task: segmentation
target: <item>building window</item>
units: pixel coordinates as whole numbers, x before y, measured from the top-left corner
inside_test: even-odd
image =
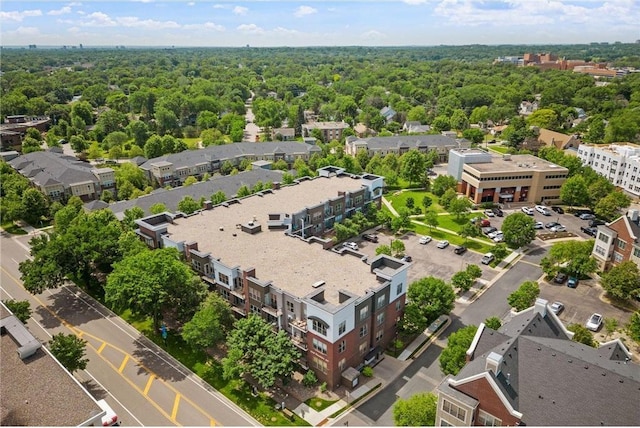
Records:
[[[228,276],[224,274],[219,272],[218,274],[218,278],[219,282],[220,282],[226,285],[229,285],[229,278]]]
[[[614,262],[619,263],[623,261],[623,255],[617,252],[614,252],[614,258],[613,256]]]
[[[397,289],[396,294],[399,295],[403,292],[403,285],[404,284],[400,283],[397,285]]]
[[[261,301],[260,295],[259,291],[253,288],[249,287],[249,297],[254,300],[257,301]]]
[[[447,413],[451,415],[464,422],[466,418],[466,410],[465,410],[454,404],[445,399],[443,401],[442,410]]]
[[[315,350],[324,354],[327,354],[327,345],[324,343],[315,338],[313,338],[312,343],[313,341],[313,346]]]
[[[479,410],[478,419],[478,425],[483,426],[501,426],[501,420],[488,413],[483,411],[484,410]]]
[[[343,359],[339,361],[338,366],[340,372],[344,371],[344,368],[346,363],[346,359]]]
[[[365,324],[361,326],[359,330],[359,337],[364,337],[367,333],[367,324]]]
[[[440,419],[440,422],[439,426],[453,426],[445,420],[444,419]]]
[[[379,313],[376,318],[377,320],[377,324],[379,325],[383,324],[385,319],[385,314],[383,313]]]
[[[327,373],[327,362],[317,357],[313,357],[312,362],[312,366],[323,373]]]
[[[605,249],[600,246],[597,245],[595,248],[595,252],[599,255],[604,257],[605,255]]]
[[[640,259],[640,249],[638,248],[634,248],[633,253],[634,257],[639,257]]]
[[[261,308],[252,304],[251,303],[250,308],[251,312],[259,315],[261,312]]]
[[[364,342],[359,345],[359,351],[361,355],[363,355],[367,352],[368,348],[368,346],[367,342]]]
[[[599,240],[608,244],[609,242],[609,236],[602,233],[601,232],[598,236],[598,238]]]
[[[625,241],[618,238],[617,240],[617,244],[618,248],[619,248],[623,250],[626,248],[627,243]]]
[[[287,301],[286,304],[288,312],[294,312],[294,306],[293,302]]]
[[[377,308],[380,308],[386,304],[386,296],[387,295],[383,294],[379,296],[378,295],[377,302]]]
[[[312,329],[317,332],[321,334],[326,336],[327,332],[327,329],[325,324],[317,320],[313,319],[312,322]]]
[[[401,301],[397,300],[399,301],[396,301],[395,308],[396,306],[396,311],[400,311],[401,309]]]
[[[346,330],[346,321],[342,321],[339,325],[338,331],[340,336],[341,335],[344,334]]]
[[[338,352],[341,353],[345,351],[346,347],[346,342],[347,341],[343,340],[339,343],[338,350]]]
[[[367,305],[360,310],[360,321],[365,320],[368,316],[368,311],[369,309]]]
[[[382,329],[380,330],[378,330],[376,334],[376,342],[379,342],[382,338],[384,334],[384,330]]]

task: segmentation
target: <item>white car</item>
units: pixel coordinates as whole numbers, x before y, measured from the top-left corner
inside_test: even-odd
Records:
[[[496,258],[495,257],[492,253],[487,253],[482,257],[481,262],[481,263],[487,265]]]
[[[358,250],[359,247],[358,247],[357,243],[353,242],[345,242],[344,246],[352,250]]]
[[[595,313],[591,315],[586,324],[586,328],[594,332],[599,330],[602,324],[603,318],[601,314]]]
[[[449,244],[449,241],[445,240],[441,240],[443,241],[439,241],[437,245],[437,248],[442,249],[446,248]]]
[[[539,205],[535,205],[535,210],[542,214],[546,216],[550,216],[552,214],[546,206]]]
[[[528,207],[524,206],[526,207],[522,207],[521,210],[522,212],[528,215],[534,215],[534,210],[532,208]]]
[[[544,223],[539,221],[534,224],[534,229],[543,229],[544,227]]]
[[[566,227],[562,225],[558,225],[551,228],[550,229],[551,232],[562,232],[566,231]]]
[[[499,235],[502,235],[502,231],[500,230],[496,230],[496,231],[489,233],[488,236],[491,240],[492,239]]]
[[[555,314],[557,315],[564,310],[564,306],[563,303],[559,302],[555,301],[557,302],[553,302],[550,306],[551,311]]]
[[[432,237],[428,236],[422,236],[419,240],[419,244],[425,245],[432,241]]]
[[[502,234],[498,234],[500,235],[496,235],[493,239],[493,241],[497,243],[505,241],[504,240],[504,238]]]
[[[491,217],[491,218],[495,217],[495,215],[493,211],[489,209],[485,210],[484,209],[484,213],[487,217]]]

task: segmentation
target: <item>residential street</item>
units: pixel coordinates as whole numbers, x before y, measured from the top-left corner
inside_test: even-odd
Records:
[[[201,426],[219,425],[236,426],[259,426],[257,422],[218,392],[212,388],[118,317],[74,286],[66,286],[34,296],[25,291],[19,279],[18,263],[28,257],[27,243],[32,236],[11,237],[3,232],[0,238],[1,253],[0,268],[0,299],[30,300],[32,316],[28,323],[29,330],[43,343],[47,342],[54,333],[76,333],[87,341],[87,356],[90,361],[85,371],[80,372],[75,375],[97,399],[105,398],[118,414],[123,425],[165,426],[170,425]]]

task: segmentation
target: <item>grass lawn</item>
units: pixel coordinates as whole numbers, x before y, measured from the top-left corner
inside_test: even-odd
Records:
[[[498,152],[503,154],[508,153],[508,152],[510,148],[506,146],[498,146],[494,145],[489,147],[489,150],[492,151]]]
[[[438,204],[438,197],[429,192],[423,191],[406,191],[396,195],[395,196],[394,192],[386,194],[385,197],[392,205],[396,210],[402,207],[406,207],[406,200],[410,197],[414,198],[415,206],[418,207],[423,208],[422,203],[424,196],[428,196],[431,198],[432,202],[430,209],[438,213],[442,213],[445,212],[444,208]]]
[[[471,240],[467,240],[465,244],[465,239],[457,235],[434,229],[430,230],[428,226],[418,225],[415,224],[415,232],[420,235],[429,235],[435,240],[447,240],[454,245],[463,245],[472,250],[483,254],[492,250],[493,245],[488,242],[486,244]]]
[[[28,233],[13,223],[12,221],[8,221],[10,222],[5,222],[0,225],[1,228],[8,233],[16,235],[24,235]]]
[[[260,393],[254,398],[250,385],[240,379],[225,380],[223,377],[221,364],[210,358],[203,350],[194,350],[183,341],[179,334],[169,330],[166,344],[159,332],[154,332],[151,318],[138,316],[131,314],[130,309],[118,314],[156,344],[165,350],[200,377],[240,407],[265,426],[310,426],[305,420],[295,415],[293,421],[289,419],[280,411],[275,409],[276,402],[266,394]]]
[[[321,398],[316,397],[312,397],[305,401],[305,405],[306,404],[310,407],[319,412],[325,409],[333,404],[337,402],[337,400],[325,400]]]

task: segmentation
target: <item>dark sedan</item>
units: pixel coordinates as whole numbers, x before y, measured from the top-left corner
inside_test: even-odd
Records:
[[[460,255],[466,252],[467,250],[468,249],[464,246],[458,246],[454,249],[454,253],[458,255]]]
[[[559,206],[552,206],[551,209],[555,212],[559,214],[564,214],[564,210]]]

